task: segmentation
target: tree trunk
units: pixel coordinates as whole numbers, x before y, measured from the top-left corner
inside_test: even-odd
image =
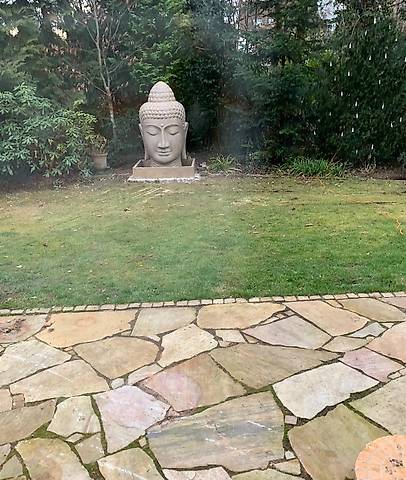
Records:
[[[107,88],[106,96],[107,94],[107,100],[109,112],[111,127],[112,125],[112,135],[114,140],[118,139],[117,138],[117,130],[115,118],[114,105],[111,90]]]

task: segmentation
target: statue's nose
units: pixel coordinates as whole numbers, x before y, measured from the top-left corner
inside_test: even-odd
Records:
[[[161,131],[159,145],[158,143],[158,148],[165,149],[169,147],[170,146],[168,141],[167,136],[164,131]]]

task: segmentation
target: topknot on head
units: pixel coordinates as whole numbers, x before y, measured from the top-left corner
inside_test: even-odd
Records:
[[[141,106],[139,114],[140,120],[142,122],[147,119],[179,118],[180,120],[185,121],[185,111],[183,105],[176,101],[175,95],[170,87],[165,82],[159,81],[152,87],[148,97],[148,101]]]
[[[176,101],[174,93],[172,89],[165,82],[159,81],[151,88],[148,98],[148,102],[158,103],[165,102],[174,102]]]

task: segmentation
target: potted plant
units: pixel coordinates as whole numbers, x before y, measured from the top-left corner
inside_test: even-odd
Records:
[[[107,162],[107,139],[101,135],[98,134],[93,137],[92,141],[91,156],[93,163],[94,169],[98,171],[108,169]]]

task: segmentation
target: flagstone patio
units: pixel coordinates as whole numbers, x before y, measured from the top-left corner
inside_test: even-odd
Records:
[[[134,307],[80,307],[83,311],[7,314],[0,316],[0,479],[51,480],[127,479],[166,480],[341,480],[354,478],[355,459],[368,443],[384,435],[406,434],[406,294],[359,298],[351,295],[336,299],[248,301],[230,298],[227,302],[190,302],[185,306]]]

